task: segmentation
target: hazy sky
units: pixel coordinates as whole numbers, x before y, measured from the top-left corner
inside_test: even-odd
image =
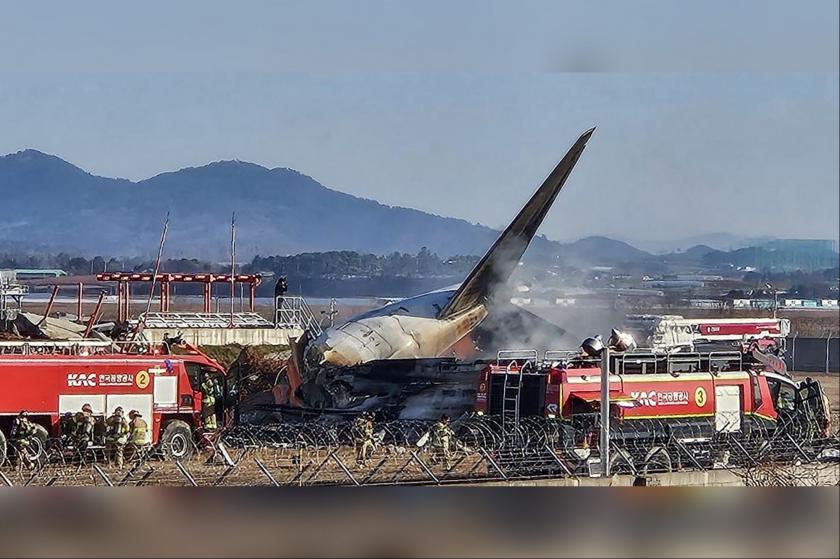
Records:
[[[2,6],[0,41],[0,155],[30,147],[55,154],[95,174],[140,179],[168,170],[234,157],[269,166],[292,166],[336,190],[502,227],[582,130],[594,125],[599,128],[541,231],[560,240],[600,233],[630,239],[661,239],[721,231],[747,235],[837,238],[839,222],[837,2],[666,2],[522,3],[447,2],[433,3],[362,2],[266,3],[147,3],[129,8],[113,3],[10,3]]]

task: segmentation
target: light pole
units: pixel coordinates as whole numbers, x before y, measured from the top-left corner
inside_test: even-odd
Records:
[[[772,308],[773,318],[776,319],[777,317],[777,308],[778,304],[777,299],[777,293],[778,293],[777,289],[770,284],[765,282],[765,288],[772,290],[773,296],[773,304]]]
[[[825,373],[828,374],[829,372],[829,365],[830,347],[831,333],[829,330],[826,340],[826,350],[825,369]]]
[[[609,402],[610,372],[609,362],[610,356],[609,346],[606,346],[602,351],[600,393],[601,418],[600,429],[600,450],[601,458],[602,474],[605,478],[610,476],[610,438],[609,434],[610,428],[610,407]]]

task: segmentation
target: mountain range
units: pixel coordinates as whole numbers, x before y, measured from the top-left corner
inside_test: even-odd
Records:
[[[442,256],[483,254],[499,234],[496,230],[462,220],[402,207],[389,206],[328,188],[308,176],[289,168],[267,168],[243,161],[222,161],[160,174],[138,182],[93,175],[55,156],[29,149],[0,157],[0,185],[5,219],[0,220],[0,250],[38,251],[127,257],[155,255],[164,216],[168,210],[172,217],[166,249],[167,257],[218,260],[229,257],[231,213],[235,211],[239,230],[238,253],[240,257],[345,250],[386,255],[394,251],[415,253],[424,246]],[[667,260],[686,262],[726,262],[728,257],[711,243],[659,257],[619,240],[591,236],[568,244],[552,241],[537,235],[528,253],[532,257],[548,256],[572,264],[610,265],[627,262],[641,263]],[[733,237],[718,233],[707,239],[733,244]]]
[[[162,174],[137,182],[92,175],[57,157],[30,149],[0,158],[0,185],[4,194],[5,224],[0,227],[0,239],[28,248],[83,251],[87,253],[130,255],[156,252],[165,212],[172,212],[167,253],[200,258],[223,258],[229,254],[231,213],[235,210],[240,233],[240,249],[243,253],[280,254],[341,249],[378,253],[397,251],[416,252],[422,245],[443,254],[484,252],[498,232],[462,220],[437,216],[408,208],[392,207],[329,189],[308,176],[287,168],[268,169],[251,163],[224,161]]]
[[[165,213],[172,213],[166,252],[169,256],[211,259],[225,258],[229,255],[231,213],[235,211],[240,233],[238,248],[243,256],[345,250],[381,254],[397,251],[415,253],[423,246],[441,255],[483,254],[499,234],[496,230],[459,219],[440,216],[409,208],[389,206],[327,188],[310,177],[287,167],[270,169],[249,162],[223,161],[161,174],[139,182],[93,175],[55,156],[30,149],[0,157],[0,187],[3,191],[5,220],[0,225],[0,248],[26,250],[61,251],[124,256],[147,255],[156,252]],[[598,252],[608,259],[643,253],[621,241],[602,238]],[[531,253],[569,251],[575,248],[537,236],[532,245]],[[593,240],[587,240],[580,246],[580,254],[591,253]]]

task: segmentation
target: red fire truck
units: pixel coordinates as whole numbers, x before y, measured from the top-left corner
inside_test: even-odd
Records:
[[[143,354],[116,352],[104,349],[93,343],[57,344],[53,342],[26,342],[14,347],[2,347],[0,355],[0,462],[6,457],[7,440],[14,417],[22,410],[27,410],[31,421],[39,426],[36,453],[43,452],[47,438],[60,436],[60,419],[65,414],[78,412],[85,403],[91,406],[96,422],[95,435],[104,430],[104,421],[119,405],[126,413],[136,409],[149,424],[149,443],[157,445],[166,456],[177,459],[185,458],[193,453],[193,434],[201,424],[202,398],[200,387],[205,375],[212,375],[221,387],[225,386],[225,371],[221,365],[191,346],[182,354],[169,354],[154,348]],[[224,402],[219,402],[216,411],[221,426],[225,420]]]
[[[828,400],[820,384],[809,379],[797,382],[785,374],[776,372],[747,352],[680,353],[654,352],[647,350],[613,354],[610,363],[609,401],[612,421],[610,437],[641,452],[620,457],[626,462],[636,461],[635,467],[655,459],[659,468],[671,468],[674,443],[692,451],[694,458],[713,459],[708,454],[709,443],[722,437],[764,444],[789,432],[801,444],[827,436],[829,428]],[[601,370],[601,360],[586,358],[576,351],[548,352],[540,359],[532,352],[500,352],[498,361],[485,367],[480,376],[475,409],[477,413],[498,416],[504,422],[517,422],[521,417],[539,416],[559,423],[563,450],[571,459],[588,457],[589,449],[598,444]]]

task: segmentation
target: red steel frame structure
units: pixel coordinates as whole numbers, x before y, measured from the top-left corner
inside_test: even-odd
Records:
[[[203,284],[203,312],[210,313],[212,300],[212,284],[217,283],[223,284],[240,283],[248,284],[249,312],[255,312],[256,289],[262,283],[262,277],[258,274],[235,274],[232,279],[230,274],[216,274],[204,273],[192,274],[170,273],[159,273],[156,282],[160,284],[159,292],[160,312],[170,312],[171,296],[170,289],[172,283],[198,283]],[[108,272],[95,275],[98,282],[117,282],[118,307],[117,311],[118,321],[127,321],[130,315],[130,301],[131,285],[136,282],[145,283],[152,282],[154,275],[150,273],[116,272]]]

